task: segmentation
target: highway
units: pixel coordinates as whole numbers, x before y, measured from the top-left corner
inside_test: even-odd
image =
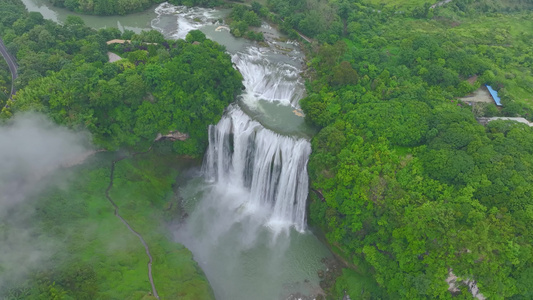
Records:
[[[15,93],[15,89],[14,82],[17,77],[17,65],[16,63],[9,53],[8,53],[6,48],[2,39],[0,37],[0,52],[8,65],[9,68],[12,76],[12,84],[10,96],[12,97]]]

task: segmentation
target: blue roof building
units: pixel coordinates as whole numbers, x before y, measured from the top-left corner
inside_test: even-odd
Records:
[[[492,97],[495,102],[497,106],[502,106],[500,99],[500,97],[498,95],[497,91],[494,90],[491,86],[487,85],[485,85],[487,88]]]

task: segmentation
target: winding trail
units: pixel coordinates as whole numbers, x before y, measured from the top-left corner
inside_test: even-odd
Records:
[[[105,192],[105,195],[108,201],[113,205],[114,209],[114,215],[119,218],[130,231],[139,238],[145,249],[145,251],[149,259],[147,266],[148,266],[148,274],[149,280],[151,284],[153,296],[158,299],[160,299],[155,286],[152,274],[152,265],[153,259],[150,252],[148,245],[141,235],[133,229],[130,225],[119,213],[119,208],[117,204],[113,201],[109,194],[109,192],[113,186],[114,172],[116,163],[124,159],[129,158],[126,156],[115,160],[112,163],[110,175],[110,181],[108,186]],[[141,153],[136,153],[131,156],[134,156],[138,154],[143,154]],[[151,150],[151,146],[148,151],[144,152],[145,153]]]

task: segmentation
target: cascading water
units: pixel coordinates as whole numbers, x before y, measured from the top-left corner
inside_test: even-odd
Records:
[[[228,14],[229,10],[190,8],[163,3],[153,11],[118,17],[108,17],[80,15],[88,25],[95,28],[120,27],[138,32],[149,27],[159,30],[168,38],[184,38],[190,29],[200,29],[211,39],[226,46],[236,66],[244,76],[246,89],[236,105],[232,105],[218,124],[209,128],[211,143],[203,167],[205,176],[194,178],[180,188],[180,196],[188,216],[185,222],[174,228],[175,238],[190,249],[206,274],[218,300],[260,300],[312,298],[321,293],[317,271],[324,268],[321,259],[332,254],[305,227],[304,208],[307,189],[306,162],[310,149],[306,139],[312,132],[305,124],[298,109],[298,101],[304,94],[304,85],[299,75],[304,57],[294,44],[277,39],[280,35],[265,23],[260,29],[267,39],[268,47],[231,36],[219,21]],[[72,12],[47,5],[47,0],[23,0],[29,9],[40,11],[47,18],[64,21]]]
[[[305,206],[308,190],[307,161],[311,151],[309,143],[305,140],[280,135],[266,129],[259,123],[250,119],[244,112],[234,105],[216,126],[209,126],[209,145],[203,167],[204,173],[208,180],[217,182],[217,184],[233,186],[246,189],[249,193],[249,204],[253,206],[260,206],[272,210],[267,225],[273,229],[278,230],[293,225],[299,231],[305,231]]]
[[[298,102],[302,97],[304,89],[303,84],[300,80],[299,74],[300,70],[296,67],[283,61],[279,61],[273,64],[269,57],[262,53],[260,49],[255,47],[250,47],[246,51],[238,52],[232,56],[232,60],[244,78],[244,84],[248,94],[253,96],[257,102],[258,99],[269,101],[276,101],[283,105],[287,105],[298,106]]]
[[[318,282],[317,270],[322,268],[321,258],[330,255],[327,250],[306,228],[305,210],[308,191],[307,163],[311,148],[308,140],[309,132],[300,114],[298,102],[304,95],[305,89],[300,75],[303,57],[294,45],[277,41],[275,30],[267,26],[261,28],[269,39],[269,47],[260,47],[255,43],[233,37],[216,22],[222,17],[219,11],[178,7],[163,3],[156,11],[159,18],[151,22],[169,38],[184,38],[188,29],[199,28],[210,38],[226,46],[231,55],[234,66],[243,74],[245,89],[237,102],[229,106],[218,124],[209,127],[209,144],[202,167],[202,177],[194,179],[180,190],[188,217],[175,231],[177,240],[193,251],[195,258],[203,268],[213,288],[217,299],[237,300],[242,299],[255,299],[259,300],[286,299],[292,295],[315,296],[321,292]]]
[[[155,9],[155,13],[159,16],[151,21],[151,26],[164,33],[168,38],[177,39],[184,39],[189,31],[201,28],[208,22],[216,22],[216,10],[212,9],[207,9],[195,7],[177,6],[164,2]],[[173,16],[178,19],[170,22],[163,16]]]

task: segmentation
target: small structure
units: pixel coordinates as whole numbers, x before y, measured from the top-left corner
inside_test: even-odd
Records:
[[[489,92],[497,106],[502,106],[500,99],[500,97],[498,95],[497,91],[494,90],[491,86],[487,85],[485,85],[487,88]]]

